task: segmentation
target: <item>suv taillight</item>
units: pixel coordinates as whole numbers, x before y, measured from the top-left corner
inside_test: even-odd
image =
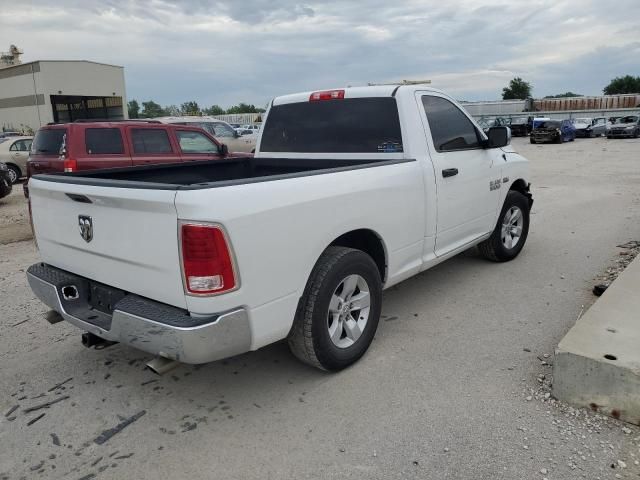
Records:
[[[64,172],[72,172],[77,171],[77,160],[74,159],[64,158],[64,162],[63,164],[64,168]]]
[[[197,224],[181,224],[181,233],[182,262],[185,288],[188,294],[201,295],[215,295],[236,289],[238,284],[231,251],[225,234],[220,226]]]

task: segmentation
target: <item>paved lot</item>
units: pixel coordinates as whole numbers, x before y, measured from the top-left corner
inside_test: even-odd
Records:
[[[183,366],[160,379],[143,368],[148,356],[118,345],[98,352],[81,347],[79,332],[66,324],[48,325],[39,317],[44,310],[27,289],[23,270],[38,258],[31,241],[0,245],[0,471],[0,478],[200,478],[243,479],[288,478],[555,479],[638,478],[640,429],[563,405],[547,397],[553,356],[546,357],[593,298],[590,292],[594,279],[618,256],[617,244],[640,238],[640,140],[586,139],[563,145],[530,145],[526,139],[514,139],[514,146],[532,160],[535,201],[529,242],[519,259],[508,264],[491,264],[471,250],[386,292],[380,328],[370,351],[355,367],[331,376],[297,363],[282,343],[222,362],[196,367]],[[130,417],[132,423],[103,443],[101,435]],[[24,414],[26,408],[69,396],[48,408]],[[16,404],[20,408],[4,416]]]

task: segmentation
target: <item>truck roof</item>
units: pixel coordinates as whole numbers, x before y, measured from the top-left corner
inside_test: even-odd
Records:
[[[370,86],[348,87],[341,87],[303,92],[276,97],[274,99],[272,105],[279,105],[292,103],[307,102],[312,94],[319,92],[326,92],[338,90],[344,90],[344,98],[388,97],[393,96],[398,92],[428,91],[442,93],[444,92],[426,85],[405,85],[400,84],[396,85],[382,85]]]

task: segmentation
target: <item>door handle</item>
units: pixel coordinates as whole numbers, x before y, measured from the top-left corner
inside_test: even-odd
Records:
[[[442,172],[442,176],[445,178],[454,176],[458,174],[459,172],[457,168],[449,168],[447,169],[443,169]]]

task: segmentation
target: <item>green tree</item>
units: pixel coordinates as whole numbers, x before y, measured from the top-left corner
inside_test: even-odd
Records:
[[[258,108],[254,106],[256,105],[250,104],[246,104],[241,102],[237,105],[233,106],[228,109],[226,113],[231,114],[254,113],[263,113],[265,109]]]
[[[577,97],[581,97],[584,95],[575,93],[569,91],[568,92],[560,94],[554,95],[545,96],[544,98],[564,98]]]
[[[200,115],[201,113],[200,109],[196,101],[189,101],[182,104],[180,108],[180,109],[183,115]]]
[[[137,100],[133,99],[127,103],[128,113],[129,118],[131,119],[135,119],[139,118],[140,108],[139,104],[138,104]]]
[[[603,93],[607,95],[623,94],[636,93],[640,93],[640,76],[636,77],[629,75],[622,77],[616,77],[603,89]]]
[[[503,100],[515,99],[519,99],[523,100],[531,97],[532,87],[530,83],[525,81],[520,77],[516,77],[510,81],[509,86],[503,88]]]
[[[180,116],[183,114],[180,108],[179,108],[175,105],[171,105],[164,107],[164,109],[165,115],[172,116]]]
[[[160,105],[153,101],[150,100],[146,102],[142,102],[143,111],[139,114],[144,118],[151,118],[158,117],[166,115],[165,111]]]
[[[221,115],[225,114],[225,110],[218,105],[212,105],[211,107],[202,109],[203,114],[208,115],[214,116],[215,115]]]

